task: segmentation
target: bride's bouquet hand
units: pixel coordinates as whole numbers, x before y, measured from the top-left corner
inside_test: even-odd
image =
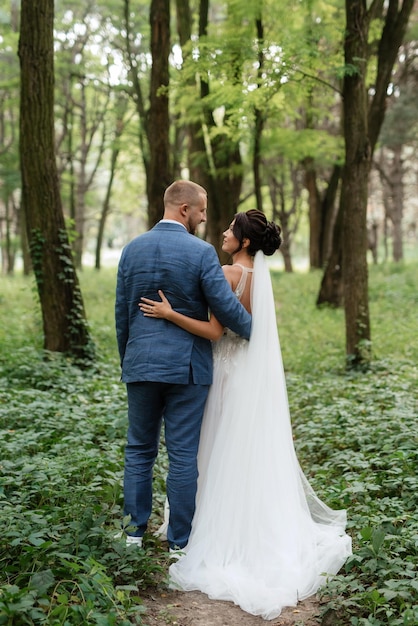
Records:
[[[162,290],[159,290],[158,293],[161,298],[161,302],[152,300],[148,298],[141,297],[141,301],[138,305],[144,316],[157,318],[164,319],[169,319],[170,315],[173,310],[170,303],[165,296]]]

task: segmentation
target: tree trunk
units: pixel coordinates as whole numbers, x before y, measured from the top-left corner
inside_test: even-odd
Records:
[[[300,196],[301,191],[294,171],[290,164],[290,178],[293,184],[292,195],[293,197],[290,209],[287,207],[288,199],[288,195],[286,191],[286,177],[284,171],[284,165],[282,161],[280,169],[281,171],[281,177],[277,178],[274,174],[270,174],[268,180],[269,191],[272,207],[272,217],[273,221],[278,220],[280,223],[282,231],[282,243],[280,247],[280,251],[283,257],[285,270],[288,273],[293,272],[293,266],[291,254],[292,233],[296,232],[298,223],[297,214],[297,201]],[[290,227],[291,217],[293,220],[293,228]]]
[[[345,158],[342,186],[342,205],[344,209],[342,213],[343,234],[342,241],[342,260],[346,333],[346,345],[347,365],[352,366],[366,365],[370,358],[370,329],[368,299],[367,234],[367,206],[368,178],[371,161],[371,150],[368,135],[368,109],[366,83],[367,62],[368,20],[365,0],[346,0],[346,32],[344,45],[346,66],[356,66],[356,71],[345,75],[343,89],[344,114]]]
[[[340,202],[340,208],[337,214],[332,234],[332,240],[331,249],[327,261],[323,275],[316,303],[318,306],[327,304],[332,307],[338,308],[342,306],[343,302],[342,265],[342,223],[343,209]]]
[[[208,191],[208,214],[206,228],[206,238],[215,247],[222,263],[229,262],[229,256],[222,252],[222,234],[238,210],[242,181],[242,174],[240,173],[241,157],[238,144],[226,134],[224,136],[218,135],[211,142],[205,143],[202,122],[195,122],[186,126],[189,139],[189,167],[191,178],[203,186]],[[191,38],[191,15],[188,0],[177,0],[177,25],[181,46],[185,46]],[[209,94],[209,84],[206,80],[204,75],[199,75],[200,92],[198,96],[201,100],[204,119],[204,123],[209,130],[215,126],[211,108],[205,105],[205,100]],[[209,5],[208,0],[201,0],[199,4],[199,38],[207,35]]]
[[[310,268],[322,268],[322,263],[321,256],[322,216],[320,196],[317,186],[316,177],[316,172],[313,165],[313,158],[305,159],[304,165],[305,169],[305,184],[308,194],[309,216],[309,258]]]
[[[11,195],[5,197],[4,202],[5,215],[3,220],[0,220],[0,242],[2,261],[1,267],[4,274],[13,275],[14,271],[15,260],[16,252],[15,245],[13,242],[12,230],[14,221],[13,217],[13,203]],[[2,223],[4,221],[4,233],[2,227]]]
[[[376,264],[378,263],[378,225],[376,221],[373,221],[371,225],[369,226],[368,231],[368,248],[372,254],[373,263]]]
[[[310,268],[324,268],[328,267],[328,272],[332,266],[332,259],[327,267],[326,263],[331,253],[333,233],[336,217],[336,202],[337,194],[341,177],[341,166],[335,165],[322,199],[318,189],[316,172],[313,168],[313,163],[312,159],[306,159],[304,163],[305,171],[305,186],[308,192],[309,216],[309,231],[310,237],[309,244]],[[323,284],[323,291],[321,297],[325,303],[328,298],[329,302],[335,304],[336,294],[333,289],[326,296],[325,289],[325,285],[336,285],[335,280],[328,281],[329,277],[325,277]]]
[[[124,23],[127,65],[129,69],[129,78],[132,83],[132,91],[131,93],[139,119],[138,141],[147,183],[147,196],[149,202],[148,182],[150,179],[150,151],[148,129],[148,113],[145,104],[145,99],[138,69],[139,60],[136,56],[135,50],[136,46],[135,41],[137,34],[132,27],[131,20],[131,4],[130,0],[123,0],[123,5]]]
[[[393,67],[396,60],[399,48],[403,40],[414,3],[414,0],[403,0],[400,7],[399,0],[391,0],[387,3],[379,2],[372,2],[367,12],[365,0],[346,0],[346,7],[347,21],[353,13],[363,22],[350,24],[351,35],[347,33],[346,44],[347,48],[351,36],[355,38],[356,32],[360,36],[366,32],[366,41],[357,41],[358,48],[362,48],[363,57],[354,58],[351,54],[351,62],[347,67],[354,73],[358,71],[359,58],[361,63],[367,64],[370,49],[367,44],[367,39],[370,21],[374,18],[383,17],[384,24],[381,37],[378,44],[377,61],[377,71],[373,95],[368,103],[367,124],[362,124],[367,130],[368,136],[367,141],[369,154],[366,158],[367,162],[371,159],[385,115],[388,86],[391,80]],[[328,261],[325,272],[332,271],[338,258],[343,258],[342,250],[333,249],[331,253],[333,258],[332,262]],[[345,137],[351,140],[350,136],[351,130],[345,121]],[[324,276],[320,291],[324,293],[323,287],[325,283],[331,284],[329,277]],[[333,245],[337,245],[341,240],[337,235],[332,238]],[[344,99],[344,111],[350,114],[348,102]],[[355,81],[360,77],[356,74],[345,78]],[[353,173],[354,178],[361,179],[363,175],[357,170],[357,175]],[[355,99],[360,97],[352,89],[352,95]],[[358,166],[362,157],[358,154],[357,161]],[[327,301],[319,294],[318,300]],[[346,49],[346,59],[349,51]],[[345,170],[347,175],[347,164]],[[347,220],[351,219],[347,215]],[[364,85],[360,88],[365,89]],[[344,233],[344,237],[348,236]]]
[[[188,147],[188,164],[190,179],[204,187],[209,192],[211,187],[210,172],[210,166],[207,149],[204,137],[201,121],[194,121],[190,123],[186,121],[185,129]],[[190,53],[187,44],[191,41],[192,35],[192,17],[188,0],[176,0],[177,20],[177,30],[183,55],[184,62],[187,63],[187,58]],[[208,0],[201,0],[199,7],[199,37],[207,35],[208,15]],[[208,93],[208,85],[200,76],[200,98],[203,99]],[[190,83],[196,86],[196,76],[191,76]],[[207,201],[211,202],[211,193]],[[210,220],[210,210],[207,218]]]
[[[100,270],[101,266],[101,254],[106,222],[110,209],[110,202],[117,161],[119,153],[119,148],[117,147],[112,149],[111,158],[110,174],[107,186],[105,198],[103,202],[102,209],[98,226],[98,231],[96,244],[95,263],[95,269]]]
[[[282,255],[284,263],[284,268],[286,273],[293,273],[293,267],[291,253],[291,241],[290,230],[287,216],[282,216],[281,220],[282,236],[282,243],[280,247],[280,251]]]
[[[321,202],[321,218],[320,257],[321,268],[324,268],[331,251],[333,232],[337,217],[339,204],[337,200],[340,187],[342,168],[339,164],[335,164],[332,173]]]
[[[385,209],[385,215],[390,218],[392,225],[392,254],[394,262],[399,262],[403,260],[403,236],[402,232],[404,197],[404,171],[402,157],[402,145],[397,145],[389,149],[381,150],[380,157],[375,163],[376,167],[378,171],[383,193],[383,202]],[[392,154],[392,159],[390,159],[390,154]]]
[[[87,162],[80,163],[80,169],[78,179],[75,186],[75,213],[74,224],[72,225],[73,231],[73,241],[72,246],[75,265],[77,269],[82,269],[82,259],[84,248],[84,235],[86,216],[85,218],[86,211],[85,200],[87,188],[86,181],[86,170]]]
[[[403,259],[403,243],[402,222],[401,218],[396,220],[392,221],[393,227],[393,239],[392,243],[393,257],[394,262],[401,262]]]
[[[222,264],[230,262],[230,257],[222,251],[222,235],[238,210],[243,177],[242,172],[242,162],[239,143],[228,132],[222,135],[218,133],[210,142],[210,158],[213,165],[211,169],[208,188],[209,195],[208,202],[207,238],[217,251]],[[206,110],[206,123],[208,127],[215,125],[211,112]]]
[[[170,0],[152,0],[150,8],[151,50],[152,62],[150,92],[150,98],[149,121],[147,125],[148,139],[150,154],[150,165],[147,180],[148,210],[149,226],[151,227],[163,217],[163,197],[165,189],[172,181],[170,162],[169,121],[169,99],[168,95],[169,75],[170,31]]]
[[[30,254],[28,237],[28,233],[26,223],[26,213],[23,206],[23,203],[21,202],[19,213],[19,229],[21,240],[21,244],[23,264],[23,272],[26,277],[31,273],[33,269],[32,262]]]
[[[124,117],[127,109],[127,100],[124,98],[120,98],[117,104],[117,111],[114,135],[113,143],[111,152],[109,180],[107,185],[105,198],[103,202],[101,214],[98,227],[98,232],[96,246],[95,263],[95,267],[98,271],[101,266],[101,253],[107,217],[110,211],[110,204],[113,185],[116,170],[116,166],[120,151],[120,140],[125,127]]]
[[[54,53],[53,36],[54,0],[22,0],[19,51],[21,73],[20,146],[22,181],[22,203],[26,212],[26,224],[32,259],[42,311],[44,338],[44,348],[49,351],[63,352],[79,359],[93,359],[94,352],[87,325],[84,308],[64,221],[54,149]]]
[[[230,263],[230,257],[222,251],[222,234],[238,211],[240,194],[242,185],[241,160],[239,145],[228,133],[223,134],[216,134],[207,147],[207,160],[210,165],[208,169],[209,174],[207,183],[208,197],[208,213],[206,235],[207,239],[215,248],[222,264]],[[208,16],[208,0],[201,0],[200,9],[199,37],[207,34]],[[216,126],[211,109],[203,104],[204,115],[206,127],[210,129]],[[200,97],[203,103],[209,94],[209,83],[201,79]],[[224,116],[228,116],[227,110]]]
[[[207,228],[207,239],[216,248],[222,264],[227,263],[231,258],[221,251],[222,241],[222,234],[238,211],[242,177],[237,171],[237,164],[241,164],[241,158],[238,146],[226,137],[218,137],[216,141],[212,141],[211,145],[213,158],[215,166],[215,173],[211,177],[209,183],[208,213]]]
[[[264,115],[261,109],[255,106],[254,115],[254,138],[253,161],[254,187],[256,202],[256,208],[263,212],[262,180],[261,173],[261,142],[264,125]],[[256,22],[258,57],[257,80],[257,88],[261,87],[263,83],[264,65],[264,26],[260,17]]]

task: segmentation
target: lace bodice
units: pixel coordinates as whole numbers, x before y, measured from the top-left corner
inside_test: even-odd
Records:
[[[235,264],[237,265],[243,270],[242,273],[241,277],[236,288],[234,292],[238,299],[241,300],[241,298],[245,289],[248,277],[248,274],[253,272],[253,268],[251,268],[244,266],[240,264]]]
[[[214,360],[221,360],[225,369],[229,371],[235,364],[234,354],[239,347],[243,347],[247,345],[248,341],[230,329],[226,328],[223,335],[220,340],[215,343],[214,348]],[[253,269],[236,263],[243,270],[239,281],[234,291],[237,298],[241,300],[243,294],[247,283],[248,275],[253,272]]]

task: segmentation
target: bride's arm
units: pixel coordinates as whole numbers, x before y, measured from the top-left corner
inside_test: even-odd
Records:
[[[138,306],[146,317],[163,318],[174,323],[192,334],[212,340],[218,340],[221,336],[223,332],[223,327],[217,319],[212,314],[209,321],[198,320],[187,316],[173,310],[169,302],[162,291],[158,291],[161,298],[161,302],[151,300],[147,298],[141,297],[141,301]]]

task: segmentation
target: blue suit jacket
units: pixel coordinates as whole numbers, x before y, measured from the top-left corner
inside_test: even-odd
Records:
[[[115,306],[117,339],[122,369],[122,381],[127,382],[149,381],[188,384],[191,370],[194,384],[212,384],[212,347],[210,341],[191,334],[166,320],[145,317],[137,305],[143,296],[159,301],[158,289],[162,289],[175,310],[194,318],[208,320],[208,307],[222,324],[249,339],[252,318],[239,302],[226,281],[215,250],[212,245],[187,232],[181,224],[161,222],[148,232],[137,237],[124,248],[119,263]]]

